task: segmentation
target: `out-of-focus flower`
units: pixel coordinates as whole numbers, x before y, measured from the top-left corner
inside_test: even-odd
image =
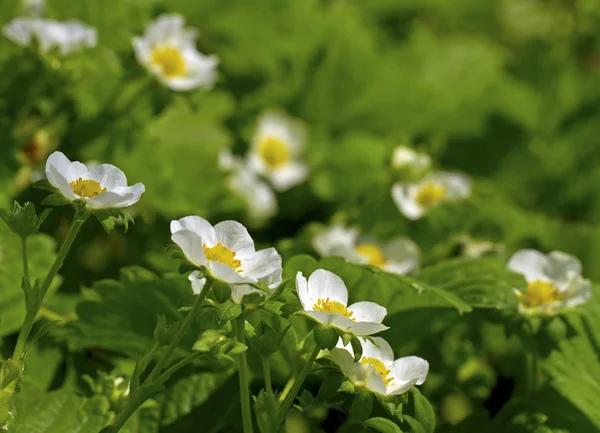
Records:
[[[400,172],[408,172],[409,176],[418,177],[426,173],[431,166],[432,162],[430,156],[424,153],[415,151],[415,150],[406,146],[397,146],[393,151],[391,163],[393,170]]]
[[[249,218],[252,224],[260,225],[270,218],[277,214],[278,210],[277,198],[269,185],[265,182],[239,158],[235,157],[228,151],[223,151],[219,156],[219,164],[220,168],[230,173],[227,179],[227,186],[246,203]]]
[[[519,310],[522,314],[531,315],[554,315],[566,308],[578,306],[586,302],[591,297],[591,282],[581,276],[582,268],[580,261],[574,257],[559,251],[553,251],[546,255],[536,250],[527,249],[516,252],[508,262],[508,269],[523,275],[527,282],[526,292],[514,289],[519,299]]]
[[[427,176],[417,183],[396,183],[392,188],[392,197],[402,214],[407,218],[413,220],[417,220],[426,214],[431,209],[446,202],[457,201],[461,200],[469,196],[471,192],[471,180],[465,175],[459,174],[439,172]]]
[[[44,15],[45,7],[45,0],[23,0],[23,6],[24,12],[28,15],[34,17],[40,17]]]
[[[387,314],[387,309],[373,302],[362,301],[348,306],[348,292],[342,279],[333,273],[319,268],[311,274],[308,280],[298,271],[296,278],[296,289],[302,305],[307,315],[323,325],[332,326],[355,335],[371,335],[389,329],[381,323]]]
[[[184,17],[174,14],[166,14],[159,17],[147,28],[143,36],[133,38],[133,47],[138,62],[148,69],[156,78],[168,87],[177,91],[188,91],[195,88],[212,89],[217,78],[217,72],[218,58],[213,55],[205,55],[199,52],[196,47],[197,31],[184,28]]]
[[[213,227],[209,222],[198,216],[189,216],[171,222],[172,240],[180,247],[187,258],[194,265],[207,268],[213,277],[230,284],[244,284],[253,283],[270,278],[275,278],[274,274],[281,271],[282,259],[273,247],[256,252],[253,240],[244,226],[237,221],[224,221],[217,224]],[[199,271],[195,271],[189,276],[194,293],[200,294],[205,284],[205,280]]]
[[[84,199],[87,207],[94,209],[113,208],[125,208],[137,203],[145,191],[145,187],[141,182],[128,187],[126,175],[115,166],[108,164],[101,164],[91,168],[78,161],[71,162],[63,153],[58,151],[51,154],[46,163],[46,176],[51,185],[58,189],[63,196],[69,200]]]
[[[352,263],[372,265],[391,273],[400,274],[407,274],[416,269],[419,264],[420,251],[417,245],[411,240],[405,237],[394,238],[382,245],[374,240],[360,237],[357,229],[345,227],[341,224],[336,224],[316,234],[313,240],[313,247],[322,257],[333,256],[340,256]]]
[[[460,246],[460,254],[464,256],[475,258],[479,258],[492,255],[500,256],[504,254],[506,249],[504,245],[484,240],[475,239],[467,235],[461,235],[455,239],[456,243]]]
[[[252,139],[249,157],[249,165],[253,170],[269,179],[277,191],[284,191],[306,180],[309,173],[309,166],[302,158],[306,142],[306,127],[301,121],[275,111],[267,111],[260,117]]]
[[[429,368],[428,362],[421,358],[414,356],[403,357],[395,360],[393,352],[390,346],[383,338],[377,337],[372,338],[375,344],[368,339],[358,337],[362,347],[362,355],[358,363],[354,361],[354,353],[351,345],[344,346],[340,338],[336,348],[332,349],[329,355],[342,371],[356,386],[360,386],[382,395],[396,395],[404,393],[414,386],[423,384],[426,379]]]
[[[47,53],[56,48],[60,54],[64,56],[79,50],[84,47],[94,47],[97,43],[97,33],[95,29],[78,21],[70,21],[62,22],[48,19],[36,18],[16,18],[4,26],[3,31],[4,36],[21,46],[28,46],[37,41],[40,52]]]

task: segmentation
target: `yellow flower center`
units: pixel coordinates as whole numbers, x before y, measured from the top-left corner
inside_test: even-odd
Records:
[[[316,311],[342,315],[350,319],[353,314],[352,312],[348,311],[347,307],[341,303],[337,301],[331,301],[329,297],[325,299],[318,299],[317,303],[313,304],[313,309]],[[351,320],[355,323],[355,318]]]
[[[277,138],[271,137],[266,137],[259,143],[257,151],[262,160],[271,168],[277,168],[288,163],[291,158],[290,151],[284,142]]]
[[[168,46],[161,47],[158,47],[153,50],[151,59],[151,63],[159,67],[166,78],[177,78],[185,75],[186,71],[186,66],[185,61],[180,51],[176,48]]]
[[[394,379],[390,376],[390,370],[386,368],[382,361],[376,358],[368,357],[366,358],[361,358],[360,363],[362,366],[367,364],[375,368],[376,372],[381,375],[384,381],[386,386]]]
[[[102,187],[97,181],[90,179],[84,179],[80,178],[75,181],[70,182],[70,186],[75,194],[82,198],[92,198],[104,193],[107,189]]]
[[[368,264],[381,268],[384,267],[387,261],[385,256],[382,250],[377,244],[373,243],[363,243],[355,246],[355,251],[360,255],[366,258]]]
[[[224,246],[219,242],[214,247],[207,247],[205,244],[203,247],[205,255],[208,261],[217,261],[226,265],[232,268],[238,272],[242,272],[241,265],[241,261],[235,259],[236,253],[230,250]]]
[[[447,194],[447,191],[445,187],[436,183],[428,182],[419,187],[415,197],[416,202],[423,207],[431,207],[437,204],[445,198]]]
[[[530,306],[548,305],[560,299],[560,292],[556,286],[549,282],[539,280],[528,283],[526,292],[518,295],[522,302]]]

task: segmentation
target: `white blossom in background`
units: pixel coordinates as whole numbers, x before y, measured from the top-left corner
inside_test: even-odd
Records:
[[[223,170],[229,172],[227,179],[227,184],[230,190],[245,202],[249,219],[251,224],[259,226],[264,224],[268,219],[276,215],[278,211],[278,205],[276,195],[269,185],[260,178],[242,159],[232,155],[230,151],[222,151],[219,156],[219,167]]]
[[[46,177],[51,185],[58,189],[63,196],[71,201],[81,199],[85,200],[86,206],[93,209],[116,208],[123,208],[128,207],[138,202],[145,191],[145,187],[141,182],[128,187],[126,175],[118,168],[110,164],[102,164],[89,167],[78,161],[71,162],[62,152],[57,151],[51,154],[47,160],[45,170]]]
[[[249,165],[254,171],[267,178],[277,191],[284,191],[305,181],[309,174],[309,166],[303,158],[306,145],[307,135],[306,127],[300,120],[292,118],[282,113],[271,111],[267,111],[259,118],[257,126],[253,136],[248,157]]]
[[[322,257],[335,256],[341,256],[351,263],[368,264],[394,274],[407,274],[418,268],[420,257],[420,249],[413,241],[405,237],[394,238],[384,243],[380,243],[370,238],[360,237],[357,229],[345,227],[341,224],[336,224],[316,234],[312,242],[314,248]]]
[[[148,26],[143,36],[133,38],[133,47],[138,62],[148,69],[157,79],[171,89],[178,91],[188,91],[196,88],[211,89],[215,84],[217,76],[218,57],[213,55],[206,55],[198,51],[196,47],[197,31],[192,29],[185,29],[184,24],[184,17],[174,14],[166,14],[161,16]]]
[[[372,338],[375,344],[367,339],[359,337],[362,348],[362,355],[358,362],[354,362],[354,353],[351,345],[344,346],[340,338],[337,347],[330,351],[329,356],[340,368],[343,373],[357,386],[363,387],[382,395],[397,395],[405,393],[414,386],[423,384],[428,374],[429,366],[428,361],[415,356],[411,356],[394,359],[394,355],[390,346],[383,338],[377,337]]]
[[[224,221],[217,224],[213,227],[209,222],[198,216],[189,216],[171,222],[172,239],[182,250],[188,260],[193,264],[199,267],[205,267],[214,277],[232,285],[256,283],[260,280],[269,281],[272,285],[282,269],[282,259],[274,248],[255,251],[254,241],[244,226],[237,221]],[[200,294],[205,282],[199,271],[195,271],[189,276],[194,294]]]
[[[524,276],[527,282],[526,291],[514,290],[519,300],[519,309],[522,314],[531,315],[554,315],[564,309],[577,306],[586,302],[591,297],[591,281],[582,277],[582,268],[581,263],[577,258],[559,251],[553,251],[546,255],[536,250],[530,249],[525,249],[517,252],[510,258],[507,267],[511,270]]]
[[[431,167],[432,161],[429,155],[421,152],[418,152],[413,149],[406,146],[398,146],[393,150],[391,164],[393,169],[399,171],[408,171],[413,175],[424,174]]]
[[[428,213],[433,208],[447,202],[459,201],[468,197],[471,193],[472,183],[469,177],[461,174],[438,172],[425,177],[418,182],[402,182],[394,184],[392,188],[392,197],[400,211],[406,218],[413,220],[419,219]]]
[[[299,298],[306,314],[316,321],[328,326],[333,326],[355,335],[371,335],[389,329],[381,323],[387,314],[387,309],[373,302],[356,302],[348,307],[348,291],[342,279],[333,273],[323,269],[318,269],[311,274],[308,280],[303,276],[302,272],[298,272],[296,278],[296,287]]]
[[[63,22],[48,19],[36,18],[15,18],[3,27],[3,35],[20,46],[30,46],[36,43],[41,53],[48,53],[56,49],[61,55],[65,56],[86,47],[94,47],[97,43],[97,33],[95,29],[78,21],[67,21]]]

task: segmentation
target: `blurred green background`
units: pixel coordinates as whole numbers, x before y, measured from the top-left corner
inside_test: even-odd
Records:
[[[118,278],[121,266],[140,265],[159,273],[177,269],[167,258],[168,220],[193,213],[215,222],[227,218],[245,221],[244,203],[226,188],[226,175],[216,166],[219,153],[226,148],[245,154],[257,118],[265,109],[278,108],[305,121],[310,133],[307,157],[311,167],[310,181],[278,196],[280,211],[276,218],[252,232],[260,244],[277,245],[285,259],[298,252],[309,252],[310,222],[324,222],[337,213],[381,240],[407,233],[421,246],[425,265],[450,256],[456,237],[464,234],[506,245],[508,252],[524,247],[565,251],[582,259],[586,278],[600,279],[600,228],[597,223],[600,213],[600,2],[593,0],[252,0],[47,0],[45,15],[59,20],[78,19],[98,29],[98,45],[54,65],[2,38],[0,42],[0,202],[7,207],[14,198],[39,203],[44,194],[32,189],[29,182],[42,167],[48,153],[58,148],[73,160],[111,162],[124,170],[131,182],[144,182],[147,191],[134,211],[138,223],[125,235],[120,229],[106,236],[100,225],[88,222],[63,270],[63,283],[49,310],[55,314],[71,314],[81,289],[102,278]],[[220,57],[219,79],[214,90],[174,94],[149,78],[132,54],[131,41],[157,16],[166,12],[184,15],[187,26],[200,29],[199,51]],[[474,195],[465,202],[417,223],[403,219],[389,196],[395,173],[390,168],[391,152],[396,145],[409,145],[430,154],[438,167],[470,174],[475,180]],[[71,210],[62,208],[53,212],[43,230],[51,236],[40,240],[40,257],[65,235]],[[21,277],[11,250],[17,243],[0,227],[0,278],[11,284]],[[19,328],[20,301],[18,286],[0,295],[4,336]],[[21,1],[1,0],[0,26],[24,13]],[[471,408],[473,397],[457,384],[454,403]],[[446,408],[440,396],[441,418],[448,424],[458,409]],[[469,359],[446,348],[450,363]],[[480,348],[476,338],[470,347],[455,350],[476,353]],[[455,341],[467,330],[457,327]],[[486,381],[487,362],[480,372]]]

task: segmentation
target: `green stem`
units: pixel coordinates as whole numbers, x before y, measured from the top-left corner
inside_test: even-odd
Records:
[[[191,355],[183,359],[176,363],[172,366],[167,369],[157,378],[157,382],[161,382],[165,380],[177,371],[185,366],[189,364],[202,355],[202,352],[196,352]]]
[[[23,237],[21,238],[22,244],[22,252],[23,272],[25,277],[29,282],[30,280],[28,263],[27,246],[27,237]]]
[[[185,319],[172,341],[147,378],[134,395],[130,396],[122,410],[117,415],[115,419],[107,430],[111,433],[117,433],[145,400],[143,388],[148,387],[167,378],[169,374],[175,371],[195,359],[195,357],[191,356],[180,361],[167,370],[162,374],[160,374],[167,363],[174,350],[178,347],[187,329],[195,319],[203,302],[207,295],[212,284],[212,279],[207,277],[207,281],[201,293],[197,296],[192,308]]]
[[[172,353],[179,345],[188,328],[195,319],[200,308],[212,284],[212,279],[207,277],[206,283],[201,293],[197,297],[195,302],[191,310],[168,347],[166,351],[159,360],[151,372],[145,382],[152,382],[157,378],[167,363]]]
[[[273,397],[273,391],[270,366],[270,361],[269,357],[263,357],[262,360],[264,374],[265,386],[266,392],[268,397]]]
[[[279,397],[279,402],[281,405],[286,398],[295,382],[295,379],[292,375],[288,381]]]
[[[11,359],[17,360],[21,358],[24,352],[26,343],[34,323],[43,300],[54,278],[60,269],[79,231],[89,215],[88,213],[81,214],[77,213],[76,216],[52,266],[41,286],[39,296],[37,307],[32,310],[28,309],[24,323],[20,331],[17,342]],[[26,250],[25,243],[23,243],[24,248],[23,252],[24,268],[25,276],[28,277],[28,267],[26,264]]]
[[[246,352],[244,350],[238,357],[239,382],[243,429],[243,433],[252,433],[253,431],[252,417],[250,400],[249,383],[249,375]],[[241,315],[237,320],[237,341],[245,345],[245,338],[244,319]]]
[[[303,368],[300,372],[290,392],[286,398],[281,406],[276,424],[277,429],[284,421],[288,412],[289,411],[307,376],[310,371],[313,364],[321,349],[317,346],[309,356],[306,363]]]

